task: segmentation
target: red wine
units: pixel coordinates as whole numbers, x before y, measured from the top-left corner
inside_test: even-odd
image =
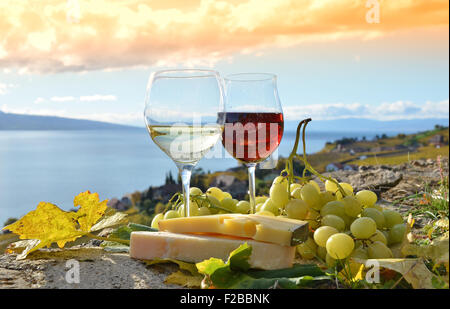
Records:
[[[254,163],[262,161],[268,157],[279,146],[283,133],[284,125],[282,113],[261,113],[239,112],[226,112],[218,116],[225,118],[222,142],[226,150],[236,159],[244,163]]]

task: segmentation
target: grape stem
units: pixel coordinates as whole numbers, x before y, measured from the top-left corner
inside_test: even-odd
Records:
[[[293,148],[285,164],[285,169],[280,172],[280,175],[286,177],[288,181],[288,188],[289,198],[291,198],[290,186],[294,181],[294,179],[298,179],[301,183],[305,183],[309,180],[306,176],[306,172],[308,171],[315,175],[323,182],[327,180],[336,184],[336,185],[344,198],[347,195],[345,191],[339,183],[331,177],[324,176],[318,172],[311,166],[307,160],[306,149],[306,127],[308,123],[313,120],[310,117],[301,121],[300,122],[297,127],[295,143]],[[293,164],[293,159],[297,159],[303,162],[305,167],[304,168],[302,177],[296,176],[294,175]],[[300,132],[302,135],[303,157],[297,154],[300,137]],[[283,175],[285,173],[288,175]]]

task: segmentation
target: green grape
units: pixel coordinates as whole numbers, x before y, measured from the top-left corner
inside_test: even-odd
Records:
[[[277,184],[282,184],[285,188],[286,192],[288,188],[288,180],[286,179],[287,178],[282,176],[278,176],[273,180],[272,185]]]
[[[360,239],[369,239],[372,235],[376,233],[377,229],[377,227],[376,223],[373,219],[366,217],[362,217],[357,219],[351,224],[350,229],[351,232],[354,237]]]
[[[319,209],[320,209],[321,201],[319,193],[315,187],[315,186],[309,183],[302,187],[300,192],[301,198],[301,199],[307,203],[310,208]]]
[[[164,215],[163,213],[159,213],[155,215],[151,223],[151,227],[157,229],[159,229],[158,221],[159,223],[159,221],[164,219]]]
[[[211,187],[206,191],[206,195],[208,196],[212,196],[215,197],[218,201],[222,200],[224,196],[222,195],[224,195],[223,191],[219,188],[215,187]]]
[[[322,226],[315,230],[313,237],[317,245],[322,247],[326,247],[326,243],[328,239],[331,235],[339,233],[339,232],[336,228],[328,226]]]
[[[321,192],[319,184],[315,181],[313,180],[311,180],[307,183],[313,185],[316,189],[319,194]]]
[[[330,226],[335,228],[339,231],[344,231],[346,225],[343,219],[335,215],[330,214],[323,217],[321,221],[322,226]]]
[[[368,245],[368,250],[367,248],[368,254],[370,259],[379,259],[392,258],[393,256],[392,251],[383,243],[379,241],[376,241]]]
[[[378,229],[382,229],[384,227],[385,223],[385,218],[382,212],[381,212],[375,208],[366,208],[362,211],[361,216],[363,217],[367,217],[371,218],[376,222],[377,226]]]
[[[197,212],[197,216],[203,216],[210,215],[211,213],[209,208],[202,206],[204,207],[200,207]]]
[[[221,201],[226,198],[228,198],[232,199],[232,195],[231,194],[227,192],[223,192],[222,200],[219,201]]]
[[[301,199],[301,187],[297,188],[295,188],[295,189],[291,191],[291,196],[296,199]]]
[[[302,185],[298,183],[293,183],[290,185],[290,189],[291,195],[292,193],[295,189],[303,187],[302,186]]]
[[[345,197],[341,200],[344,204],[345,214],[351,217],[356,217],[361,213],[362,209],[362,207],[359,201],[353,196],[349,196],[351,195]]]
[[[387,241],[387,244],[390,245],[391,243],[389,236],[389,231],[387,230],[381,230],[381,231],[385,237]]]
[[[275,217],[275,216],[272,212],[268,211],[260,211],[256,212],[256,215],[270,216]]]
[[[255,207],[255,212],[256,212],[260,211],[262,207],[264,204],[265,203],[259,203],[261,204],[257,204]]]
[[[385,211],[384,210],[384,208],[380,205],[376,204],[374,205],[370,208],[374,208],[380,211],[381,212]]]
[[[248,214],[250,210],[250,203],[247,201],[239,201],[236,205],[236,212],[239,213],[244,214]]]
[[[255,205],[262,203],[263,203],[269,198],[266,196],[257,196],[259,197],[255,197]]]
[[[284,208],[284,207],[287,203],[289,201],[289,197],[288,193],[287,188],[284,184],[280,183],[276,183],[271,186],[270,191],[270,198],[274,204],[280,208]]]
[[[267,200],[260,208],[258,211],[267,211],[273,213],[275,216],[279,215],[279,208],[275,205],[269,200]]]
[[[196,202],[195,201],[191,201],[189,204],[190,211],[190,215],[192,216],[196,216],[198,211],[198,206]],[[177,211],[180,217],[184,217],[185,215],[185,208],[184,204],[183,204],[179,206]]]
[[[344,191],[346,196],[350,196],[353,195],[353,188],[350,184],[341,182],[341,183],[338,184],[341,186]],[[337,200],[340,200],[344,197],[339,189],[336,193],[336,196]]]
[[[309,226],[311,229],[315,229],[319,227],[320,225],[318,219],[320,215],[320,213],[313,209],[309,209],[308,213],[305,219],[307,221],[308,221]]]
[[[344,259],[348,257],[353,251],[354,247],[354,241],[349,235],[342,233],[338,233],[329,237],[326,243],[326,248],[329,255],[334,259]]]
[[[345,214],[345,208],[344,204],[340,201],[331,201],[333,202],[329,202],[321,208],[320,213],[322,217],[323,217],[329,214],[338,215],[336,216],[343,217]]]
[[[212,195],[207,195],[207,198],[210,203],[210,205],[218,207],[222,207],[221,203],[217,198]],[[209,207],[211,214],[215,214],[219,213],[219,208]]]
[[[355,196],[361,204],[362,205],[365,207],[371,207],[376,204],[377,200],[377,195],[373,192],[369,190],[364,190],[357,192]]]
[[[350,256],[353,258],[362,259],[364,260],[369,259],[368,253],[367,250],[361,247],[358,247],[357,249],[356,247]]]
[[[406,224],[396,224],[390,229],[389,234],[389,238],[390,242],[389,244],[401,243],[403,241],[406,230]]]
[[[170,210],[166,212],[164,216],[164,220],[176,218],[179,218],[180,216],[178,212],[179,211],[174,210]]]
[[[199,196],[203,194],[203,192],[201,191],[202,190],[196,187],[191,187],[189,191],[191,196]]]
[[[333,182],[329,180],[326,180],[325,183],[325,190],[330,192],[335,193],[338,191],[338,187],[337,187],[336,183]],[[337,181],[334,179],[333,179],[333,180]]]
[[[324,247],[317,246],[317,255],[320,259],[324,261],[326,260],[327,252],[326,248]]]
[[[344,215],[340,217],[345,223],[347,229],[349,229],[351,225],[356,219],[355,217],[351,217],[345,214]]]
[[[325,192],[320,192],[320,197],[321,201],[319,210],[325,205],[329,202],[337,200],[335,194],[329,191],[323,191]]]
[[[385,218],[385,227],[389,229],[393,227],[394,225],[403,223],[403,219],[401,215],[397,212],[392,210],[385,210],[382,212]]]
[[[369,238],[371,242],[379,241],[385,244],[386,246],[388,243],[388,241],[384,234],[381,231],[377,230],[374,235],[373,235]]]
[[[238,202],[238,200],[226,197],[221,202],[221,206],[232,212],[236,212],[236,206]]]
[[[303,259],[309,260],[312,259],[316,256],[317,252],[317,246],[313,239],[309,236],[308,238],[304,243],[297,245],[296,249]]]
[[[299,199],[292,199],[286,204],[285,209],[288,218],[303,220],[306,219],[309,210],[308,206],[303,200]]]

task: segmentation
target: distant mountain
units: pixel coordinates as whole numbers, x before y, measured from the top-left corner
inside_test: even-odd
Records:
[[[351,118],[346,119],[326,120],[314,120],[308,124],[308,130],[311,132],[333,132],[337,131],[342,132],[370,132],[378,134],[401,133],[415,133],[433,129],[435,125],[449,126],[449,119],[419,119],[403,120],[383,121],[367,119]],[[295,131],[299,122],[300,121],[285,121],[285,131]]]
[[[113,130],[136,129],[142,129],[135,127],[115,124],[95,121],[76,119],[48,116],[27,115],[6,113],[0,111],[0,130]]]

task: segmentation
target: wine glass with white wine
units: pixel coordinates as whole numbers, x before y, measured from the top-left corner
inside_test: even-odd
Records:
[[[165,70],[152,73],[148,82],[144,114],[146,125],[152,139],[158,147],[174,161],[180,172],[183,187],[184,205],[184,213],[186,217],[191,215],[189,191],[191,173],[198,162],[216,143],[222,135],[224,118],[220,116],[224,111],[223,92],[219,73],[212,70],[181,69],[177,70]]]

